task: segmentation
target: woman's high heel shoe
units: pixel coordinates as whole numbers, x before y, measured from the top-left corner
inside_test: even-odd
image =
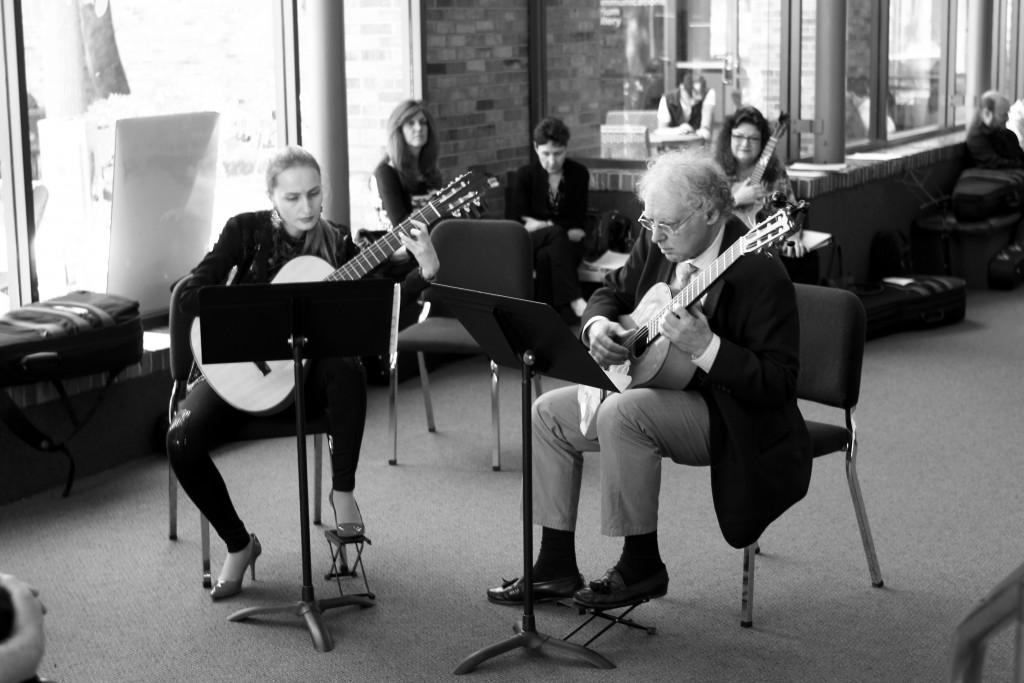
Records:
[[[230,597],[238,594],[241,590],[246,565],[250,568],[251,580],[255,581],[255,563],[262,551],[261,545],[257,537],[251,533],[251,540],[248,549],[248,556],[245,562],[242,566],[242,571],[237,580],[218,580],[210,593],[211,599],[215,601]]]
[[[338,537],[347,538],[357,538],[363,536],[365,532],[365,527],[358,504],[354,499],[352,501],[355,507],[355,518],[339,520],[337,509],[334,503],[334,494],[342,492],[332,490],[329,495],[329,500],[334,514]]]

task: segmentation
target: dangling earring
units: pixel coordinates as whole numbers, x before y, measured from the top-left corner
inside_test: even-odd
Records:
[[[274,207],[271,212],[270,219],[273,228],[279,229],[283,226],[283,221],[276,207]]]

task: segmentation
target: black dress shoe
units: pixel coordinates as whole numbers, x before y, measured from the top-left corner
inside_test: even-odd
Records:
[[[614,568],[608,570],[600,580],[590,582],[589,587],[577,591],[573,597],[574,601],[582,606],[600,610],[621,607],[664,596],[667,592],[669,578],[664,565],[660,570],[648,578],[626,585],[619,571]]]
[[[584,585],[582,574],[576,574],[543,581],[532,581],[532,592],[534,602],[550,601],[567,598],[572,598]],[[518,605],[524,602],[524,582],[522,578],[511,580],[503,580],[502,586],[488,589],[487,594],[488,600],[494,603]]]

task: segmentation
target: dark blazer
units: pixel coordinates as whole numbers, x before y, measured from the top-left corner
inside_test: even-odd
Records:
[[[966,144],[969,155],[975,166],[988,169],[1015,168],[1024,168],[1024,153],[1015,134],[1006,128],[992,128],[977,120],[969,127],[966,140]]]
[[[565,230],[573,228],[585,228],[587,210],[588,206],[589,172],[585,166],[570,159],[565,160],[563,168],[563,196],[557,215],[551,212],[548,200],[548,175],[535,157],[530,163],[519,168],[514,174],[512,191],[510,195],[510,206],[506,215],[515,220],[522,220],[523,216],[529,216],[541,220],[551,220]]]
[[[796,401],[796,383],[799,366],[799,327],[794,288],[780,262],[766,255],[744,255],[709,288],[704,308],[711,329],[721,337],[721,347],[709,374],[698,369],[688,389],[700,391],[708,405],[711,427],[711,482],[715,510],[724,537],[729,544],[740,549],[755,541],[772,521],[806,494],[812,469],[809,435]],[[606,277],[604,284],[591,296],[582,323],[597,314],[614,319],[632,311],[649,288],[657,282],[668,282],[675,265],[667,260],[645,232],[634,247],[625,266]],[[743,224],[733,217],[725,227],[723,250],[747,230]]]

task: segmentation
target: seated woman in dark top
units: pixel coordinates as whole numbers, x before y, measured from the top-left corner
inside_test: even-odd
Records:
[[[585,166],[566,157],[570,133],[565,124],[557,118],[545,118],[536,127],[533,134],[535,156],[531,163],[519,168],[514,176],[508,215],[512,218],[524,222],[533,243],[536,280],[535,300],[549,303],[567,317],[571,314],[580,317],[585,305],[576,271],[582,255],[582,243],[588,203],[589,173]]]
[[[434,120],[424,101],[406,100],[397,105],[389,117],[386,127],[387,132],[386,153],[373,172],[374,185],[379,196],[381,211],[389,223],[385,228],[397,225],[406,219],[414,209],[424,206],[436,191],[442,187],[442,176],[438,167],[439,145]]]
[[[373,199],[376,206],[381,230],[389,230],[406,220],[414,210],[425,206],[442,185],[442,176],[437,164],[439,153],[439,143],[433,117],[422,100],[410,100],[399,103],[391,113],[386,124],[387,137],[384,157],[374,170],[371,180]],[[381,269],[381,274],[398,282],[417,279],[417,261],[402,248],[397,251]],[[411,289],[403,287],[399,326],[403,328],[416,321],[420,307],[415,296],[410,298]],[[357,245],[366,246],[371,240],[372,234],[357,230],[354,236]]]
[[[312,155],[300,147],[288,147],[272,159],[266,171],[266,186],[272,209],[240,214],[228,220],[212,250],[195,267],[180,296],[181,315],[196,315],[199,292],[204,286],[222,284],[234,268],[237,272],[232,284],[270,283],[286,263],[301,255],[318,256],[337,268],[360,252],[345,227],[332,224],[321,216],[323,200],[320,166]],[[244,413],[221,398],[200,375],[190,386],[167,433],[167,452],[173,469],[181,485],[227,546],[227,556],[211,595],[215,601],[239,593],[245,568],[252,568],[262,549],[256,535],[249,532],[237,513],[225,483],[209,454],[211,449],[231,439]],[[353,493],[366,413],[367,400],[364,368],[358,358],[323,358],[310,365],[304,396],[308,413],[325,412],[328,420],[328,441],[332,464],[332,490],[330,496],[339,534],[345,538],[363,535],[364,523]],[[414,254],[422,266],[402,287],[420,292],[435,275],[440,264],[424,225],[401,235],[404,247]]]

